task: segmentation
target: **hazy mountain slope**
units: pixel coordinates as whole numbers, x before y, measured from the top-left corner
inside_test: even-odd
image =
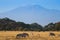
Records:
[[[40,5],[29,5],[31,6],[26,6],[17,8],[5,13],[1,13],[0,16],[1,17],[8,17],[15,20],[20,21],[24,21],[22,22],[28,23],[37,22],[37,23],[45,25],[46,24],[50,22],[56,22],[57,20],[60,21],[60,11],[58,10],[53,10],[49,9],[51,10],[41,7]]]

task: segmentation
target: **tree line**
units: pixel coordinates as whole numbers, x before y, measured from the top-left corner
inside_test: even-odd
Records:
[[[27,24],[23,22],[17,22],[14,20],[10,19],[6,17],[4,18],[0,18],[0,31],[60,31],[60,22],[54,23],[50,23],[44,26],[40,25],[41,24],[35,23]]]

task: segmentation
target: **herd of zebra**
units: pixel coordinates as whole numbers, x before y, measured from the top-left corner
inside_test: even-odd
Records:
[[[27,33],[23,33],[21,34],[17,34],[16,36],[17,40],[19,38],[24,38],[29,37],[29,34]],[[49,32],[49,36],[57,36],[55,34],[51,32],[50,34]],[[59,34],[58,36],[60,36]]]

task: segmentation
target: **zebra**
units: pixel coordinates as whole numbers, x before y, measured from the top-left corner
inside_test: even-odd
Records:
[[[50,33],[50,36],[55,36],[55,34],[54,33]]]
[[[29,34],[25,33],[21,33],[23,34],[17,34],[16,37],[17,39],[21,38],[25,38],[29,36]]]

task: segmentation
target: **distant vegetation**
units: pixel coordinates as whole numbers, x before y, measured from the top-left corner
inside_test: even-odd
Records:
[[[54,23],[49,23],[49,24],[44,26],[43,28],[43,26],[38,24],[38,23],[26,24],[23,22],[17,22],[6,17],[4,18],[0,18],[0,31],[60,31],[60,22]]]

